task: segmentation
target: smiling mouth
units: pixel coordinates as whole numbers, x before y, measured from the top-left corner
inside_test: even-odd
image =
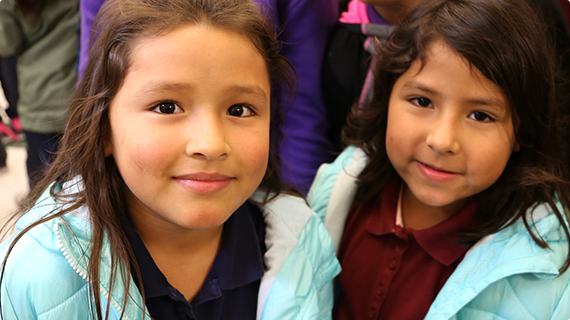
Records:
[[[419,161],[417,161],[418,166],[421,173],[429,180],[440,182],[446,182],[454,179],[459,176],[459,173],[447,171],[439,168],[434,167]]]
[[[198,173],[175,177],[173,178],[177,183],[186,189],[192,192],[199,194],[214,194],[219,192],[223,190],[228,187],[231,182],[236,178],[220,174]]]
[[[188,180],[204,181],[206,182],[211,181],[215,181],[232,179],[232,177],[230,176],[225,175],[216,173],[210,173],[198,172],[200,173],[195,173],[178,176],[175,177],[175,179]]]
[[[449,171],[444,170],[439,168],[434,167],[420,161],[417,162],[421,164],[421,165],[426,167],[432,170],[433,170],[444,173],[453,174],[457,174],[457,173]]]

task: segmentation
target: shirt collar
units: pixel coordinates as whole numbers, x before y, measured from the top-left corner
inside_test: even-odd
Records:
[[[256,206],[246,201],[230,218],[225,224],[223,238],[221,247],[209,275],[218,279],[222,290],[227,290],[239,287],[260,279],[264,273],[264,263],[263,256],[265,249],[264,239],[265,237],[265,227],[262,214]]]
[[[388,181],[379,196],[363,204],[365,205],[367,211],[372,213],[369,218],[367,225],[367,231],[376,235],[384,235],[392,233],[395,233],[396,221],[396,214],[398,203],[399,192],[401,181],[399,177],[394,177]]]
[[[421,230],[414,230],[410,229],[406,230],[406,234],[411,234],[425,251],[436,260],[444,265],[449,266],[464,255],[469,248],[468,246],[461,244],[454,234],[457,230],[475,227],[477,223],[476,218],[476,212],[477,206],[475,201],[468,204],[458,212],[449,218],[432,227]],[[396,233],[396,229],[401,227],[396,225],[397,217],[397,212],[400,196],[400,187],[402,183],[400,177],[395,177],[388,182],[378,197],[367,203],[374,207],[370,208],[373,212],[370,216],[367,227],[368,232],[377,235],[383,235]]]
[[[222,242],[218,254],[202,288],[192,302],[202,302],[216,298],[221,295],[220,289],[225,290],[236,288],[260,279],[264,273],[263,254],[265,250],[264,239],[265,235],[263,218],[261,213],[255,205],[246,202],[225,222],[222,238]],[[135,228],[130,221],[126,221],[123,225],[127,238],[132,248],[140,269],[146,297],[151,298],[169,295],[171,286],[155,263]]]
[[[132,249],[138,265],[144,287],[146,299],[167,295],[169,294],[169,284],[167,280],[155,263],[135,228],[131,221],[127,220],[123,222],[123,229]],[[141,289],[137,279],[135,278],[136,285]]]
[[[471,228],[476,226],[475,216],[477,206],[475,201],[468,204],[462,209],[447,219],[432,227],[426,229],[413,231],[414,236],[421,247],[436,260],[444,265],[449,266],[457,260],[464,256],[464,255],[470,247],[460,243],[455,234],[457,230]]]

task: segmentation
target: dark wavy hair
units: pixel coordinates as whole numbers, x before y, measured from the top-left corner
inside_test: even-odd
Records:
[[[99,267],[104,236],[108,238],[112,257],[110,283],[114,283],[117,276],[130,274],[130,261],[135,262],[135,277],[142,283],[133,253],[121,226],[121,221],[126,218],[125,197],[125,184],[112,157],[104,157],[104,140],[109,137],[110,129],[108,110],[111,102],[120,88],[130,64],[133,47],[143,38],[157,35],[180,26],[202,24],[244,35],[257,49],[265,61],[272,85],[271,99],[270,152],[268,166],[260,187],[267,191],[266,202],[284,191],[296,193],[280,181],[278,144],[283,117],[283,109],[278,97],[284,94],[294,95],[295,72],[291,64],[278,53],[279,47],[275,32],[253,2],[249,0],[108,0],[103,5],[94,25],[95,40],[92,44],[88,64],[70,107],[70,116],[56,158],[45,176],[22,203],[14,218],[31,209],[46,189],[50,188],[50,195],[67,204],[63,210],[54,212],[21,231],[11,244],[2,266],[2,278],[7,259],[15,244],[26,232],[38,225],[77,209],[84,205],[89,208],[92,233],[88,270],[89,288],[93,309],[97,319],[107,318],[108,314],[103,314],[103,309],[109,310],[110,298],[106,308],[102,308],[99,285]],[[57,192],[57,187],[77,176],[81,176],[84,188],[76,193],[65,196]],[[128,276],[124,281],[127,293],[131,284]]]
[[[514,119],[516,141],[520,146],[520,150],[512,154],[504,171],[498,180],[479,196],[478,214],[484,222],[475,230],[463,230],[457,234],[469,244],[484,236],[495,233],[511,225],[521,218],[534,241],[543,248],[547,247],[546,241],[533,231],[526,211],[540,203],[548,203],[562,224],[566,237],[570,238],[567,222],[567,212],[561,212],[555,205],[558,199],[564,208],[570,208],[570,191],[567,176],[567,146],[564,129],[566,124],[565,114],[561,108],[559,84],[563,83],[558,74],[558,61],[549,37],[545,33],[546,27],[524,0],[425,0],[413,10],[400,27],[384,42],[379,44],[373,101],[360,111],[353,110],[343,131],[344,142],[362,148],[369,158],[369,162],[358,178],[359,186],[356,202],[361,203],[376,197],[390,178],[396,173],[387,156],[385,142],[390,94],[395,82],[410,66],[415,59],[425,63],[427,49],[433,41],[442,40],[501,89],[507,100]],[[570,254],[560,271],[565,272],[570,264]]]

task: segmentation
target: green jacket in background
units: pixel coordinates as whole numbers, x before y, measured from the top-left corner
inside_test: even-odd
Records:
[[[17,56],[18,61],[17,65],[19,94],[18,111],[23,129],[29,131],[40,133],[55,133],[63,131],[66,122],[69,105],[77,79],[76,63],[78,52],[79,0],[57,0],[45,1],[38,19],[23,16],[21,12],[17,9],[14,0],[0,0],[0,56]]]

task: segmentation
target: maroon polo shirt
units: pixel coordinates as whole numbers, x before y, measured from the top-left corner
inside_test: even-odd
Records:
[[[405,229],[395,224],[401,180],[392,180],[384,189],[378,197],[353,209],[347,218],[346,227],[339,249],[339,259],[343,268],[338,278],[342,288],[342,293],[335,318],[337,320],[372,319],[423,319],[436,296],[465,254],[469,247],[461,244],[454,238],[455,229],[476,227],[475,215],[476,207],[475,203],[471,203],[448,219],[432,227],[421,230]]]

